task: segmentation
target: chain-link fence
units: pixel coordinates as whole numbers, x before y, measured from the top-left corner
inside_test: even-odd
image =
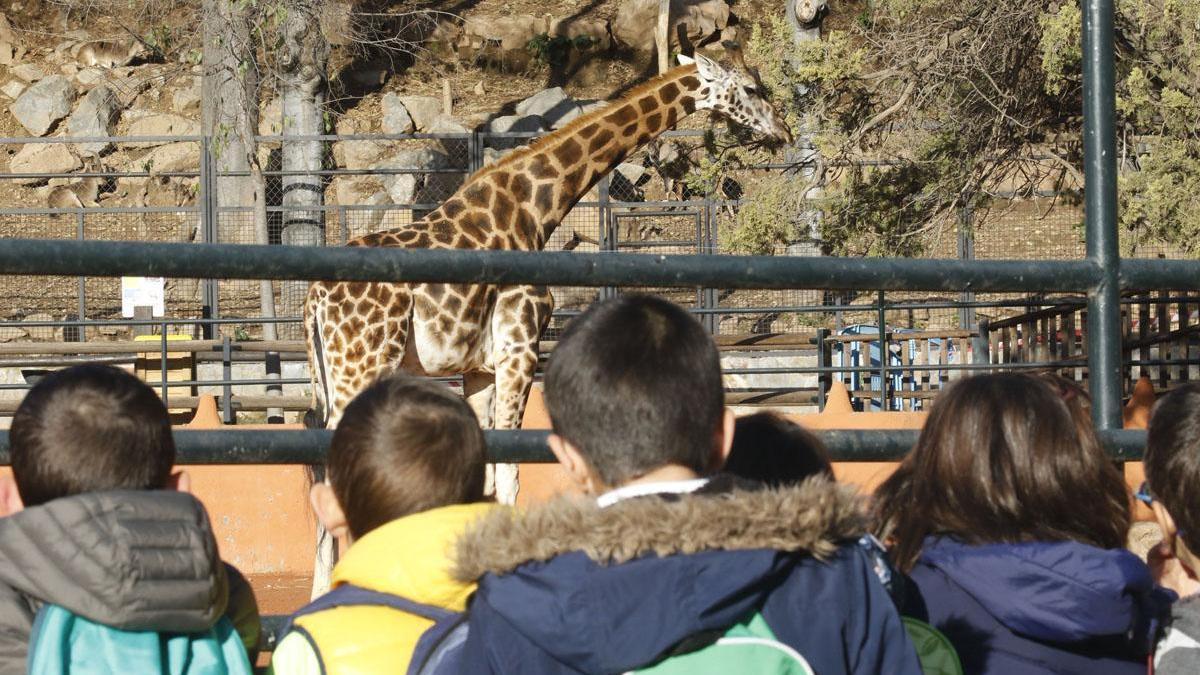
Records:
[[[527,132],[393,135],[337,135],[303,138],[261,137],[257,145],[267,200],[266,231],[257,228],[249,172],[222,170],[212,144],[199,137],[155,137],[0,139],[9,156],[8,172],[0,175],[6,208],[0,209],[0,236],[182,242],[341,244],[371,232],[405,226],[440,205],[475,171],[536,136]],[[778,179],[778,168],[733,171],[709,194],[696,194],[686,179],[704,153],[700,132],[676,131],[633,154],[579,200],[546,243],[547,250],[606,251],[657,254],[722,252],[725,235],[738,226],[739,214],[763,182]],[[1077,197],[1047,194],[1028,199],[999,193],[978,208],[951,216],[944,226],[932,228],[926,255],[937,257],[1035,259],[1083,257],[1082,212]],[[854,292],[682,289],[653,289],[695,310],[715,334],[736,334],[800,331],[879,323],[874,295]],[[4,319],[109,319],[121,316],[120,280],[6,277]],[[220,323],[222,334],[260,330],[249,320],[262,316],[261,283],[252,281],[168,280],[164,307],[169,317],[247,318],[247,326]],[[891,294],[890,303],[933,302],[936,308],[884,312],[888,324],[914,329],[970,328],[980,316],[995,320],[1019,311],[1002,305],[1021,298],[1010,296]],[[597,298],[617,293],[617,289],[555,288],[557,316],[547,337],[553,339],[565,321]],[[273,284],[276,317],[297,317],[306,284]],[[295,158],[284,160],[284,142],[316,144],[317,168],[297,169]],[[776,246],[776,255],[819,255],[820,242],[806,239]],[[299,337],[299,327],[281,322],[280,338]],[[1173,254],[1169,247],[1141,247],[1140,255]]]

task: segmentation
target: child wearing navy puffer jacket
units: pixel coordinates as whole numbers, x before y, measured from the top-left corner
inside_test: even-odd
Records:
[[[949,388],[936,403],[914,450],[876,493],[878,536],[893,543],[893,560],[911,579],[902,613],[933,625],[952,641],[966,673],[992,674],[1083,673],[1090,675],[1145,673],[1155,634],[1174,594],[1157,586],[1143,561],[1122,548],[1130,522],[1129,498],[1121,476],[1101,448],[1081,405],[1081,392],[1029,375],[997,374],[972,377]]]

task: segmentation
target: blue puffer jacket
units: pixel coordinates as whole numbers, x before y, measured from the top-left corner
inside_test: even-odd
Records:
[[[525,511],[497,510],[459,543],[459,572],[465,576],[482,576],[470,610],[470,631],[464,651],[464,674],[622,673],[645,666],[704,634],[716,634],[754,614],[764,619],[775,639],[802,655],[817,674],[920,674],[920,666],[894,606],[861,549],[852,543],[861,533],[863,524],[853,497],[837,485],[821,482],[775,491],[633,497],[603,509],[582,500],[561,500]]]
[[[1083,673],[1091,675],[1146,673],[1148,655],[1159,624],[1175,597],[1172,592],[1156,587],[1144,562],[1126,550],[1106,550],[1072,542],[981,545],[966,545],[948,537],[927,539],[921,556],[909,576],[913,582],[906,596],[903,614],[925,620],[943,632],[954,644],[967,674],[1052,673]]]

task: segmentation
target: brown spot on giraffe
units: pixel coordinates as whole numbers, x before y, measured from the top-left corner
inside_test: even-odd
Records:
[[[512,183],[511,192],[513,196],[519,204],[523,204],[529,200],[532,194],[532,183],[529,178],[523,175],[518,175],[513,178]]]
[[[638,105],[642,114],[646,114],[659,107],[660,103],[651,96],[647,96],[638,100]]]
[[[545,183],[538,186],[534,199],[534,206],[538,209],[544,212],[549,211],[553,206],[553,202],[554,186],[550,183]]]
[[[680,95],[680,87],[673,83],[666,83],[658,92],[660,99],[664,105],[669,105]]]
[[[652,132],[656,132],[660,130],[660,124],[662,120],[660,113],[652,113],[646,117],[644,121],[646,128]]]
[[[624,126],[637,119],[638,113],[632,105],[623,105],[604,120],[615,126]]]
[[[583,155],[583,150],[579,143],[572,139],[567,139],[558,145],[553,151],[554,156],[561,166],[566,167],[573,165],[580,161]]]

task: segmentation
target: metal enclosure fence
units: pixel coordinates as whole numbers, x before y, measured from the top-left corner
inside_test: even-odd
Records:
[[[1089,0],[1083,12],[1086,258],[1049,260],[1044,262],[985,260],[852,259],[713,255],[711,215],[701,215],[696,235],[678,255],[665,245],[652,255],[624,255],[619,236],[605,252],[544,252],[324,249],[285,246],[233,246],[219,243],[224,235],[210,229],[203,237],[204,245],[78,241],[68,235],[54,241],[11,239],[0,241],[0,274],[85,276],[160,275],[175,278],[310,280],[319,279],[434,281],[501,284],[528,283],[601,289],[624,287],[693,290],[699,309],[706,309],[703,289],[838,290],[846,286],[887,291],[935,290],[960,292],[1087,293],[1087,365],[1096,425],[1110,447],[1122,457],[1135,456],[1139,436],[1119,433],[1122,383],[1121,290],[1145,289],[1200,290],[1200,263],[1195,261],[1122,259],[1119,254],[1116,206],[1112,0]],[[323,437],[307,434],[269,440],[273,432],[229,432],[222,432],[222,441],[262,459],[248,450],[269,446],[273,461],[312,461]],[[865,437],[833,436],[835,457],[853,458],[857,446],[873,458],[894,457],[911,438],[885,433],[856,444]],[[496,432],[497,458],[546,460],[548,456],[536,437]],[[190,439],[180,445],[184,461],[214,461],[213,449]],[[333,228],[326,218],[324,231],[350,235],[363,225],[346,211]],[[468,135],[461,144],[468,161],[482,151]],[[358,212],[394,211],[382,204],[355,207]],[[444,173],[468,171],[469,166],[437,169]],[[598,201],[596,208],[614,209],[610,189],[609,204]],[[236,457],[222,455],[219,461],[236,461]]]

